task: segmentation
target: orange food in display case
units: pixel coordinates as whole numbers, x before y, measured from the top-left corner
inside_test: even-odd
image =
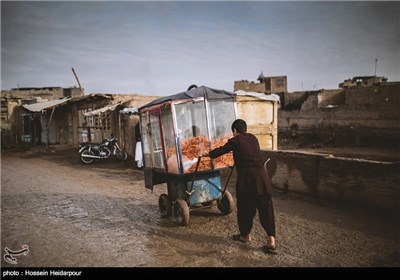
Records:
[[[191,166],[185,169],[184,168],[184,173],[191,173],[195,172],[196,167],[197,163],[196,159],[203,154],[207,153],[211,150],[222,146],[228,141],[228,137],[223,138],[215,140],[210,150],[210,142],[207,137],[203,136],[198,136],[196,137],[192,137],[186,140],[182,141],[180,146],[183,158],[184,158],[183,162],[187,161],[191,161]],[[201,158],[198,167],[197,171],[203,171],[233,166],[234,162],[232,153],[228,153],[217,158],[213,160],[213,166],[210,157],[205,157]],[[176,149],[177,148],[173,147],[168,150],[168,158],[176,154]]]

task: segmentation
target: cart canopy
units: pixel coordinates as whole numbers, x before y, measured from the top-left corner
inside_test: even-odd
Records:
[[[173,95],[160,98],[153,101],[139,108],[139,111],[146,108],[169,101],[178,100],[190,99],[203,97],[208,100],[218,100],[229,99],[233,100],[235,97],[235,93],[223,90],[215,89],[204,86],[199,87],[195,88]]]

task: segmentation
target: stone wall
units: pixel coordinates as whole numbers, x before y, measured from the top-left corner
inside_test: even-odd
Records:
[[[279,120],[278,127],[281,139],[288,137],[313,137],[323,141],[336,142],[344,144],[376,145],[380,146],[385,145],[396,146],[400,146],[400,85],[388,85],[386,86],[377,86],[348,89],[341,91],[329,91],[297,93],[292,96],[289,94],[285,95],[285,104],[282,110],[279,111],[278,116]]]
[[[9,90],[1,90],[1,96],[4,97],[12,98],[29,99],[33,99],[40,98],[48,100],[53,100],[65,97],[73,97],[82,96],[80,88],[73,88],[51,87],[44,87],[42,88],[16,88]],[[81,90],[84,92],[84,89]]]
[[[243,81],[235,81],[234,84],[234,91],[243,90],[243,91],[252,92],[265,93],[266,90],[265,85],[264,83],[258,83],[250,82],[246,80],[241,80]]]
[[[331,105],[341,105],[345,104],[345,95],[344,91],[340,89],[341,90],[321,90],[318,94],[318,106],[319,108],[323,108]]]

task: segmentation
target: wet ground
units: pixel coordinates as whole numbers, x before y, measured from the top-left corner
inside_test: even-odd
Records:
[[[143,171],[134,169],[131,157],[126,162],[110,159],[90,165],[80,163],[77,149],[69,146],[53,146],[48,149],[41,147],[23,151],[3,151],[1,155],[1,249],[4,255],[5,246],[12,250],[21,250],[23,245],[29,245],[29,254],[17,256],[17,264],[9,264],[2,256],[1,267],[245,267],[400,267],[399,234],[400,230],[399,213],[379,213],[369,209],[360,209],[347,205],[318,200],[296,193],[280,194],[276,191],[273,198],[275,209],[277,232],[277,254],[267,254],[260,249],[266,242],[266,237],[256,216],[252,233],[253,241],[249,244],[233,241],[231,236],[238,232],[235,212],[225,216],[215,207],[190,212],[190,225],[185,227],[179,226],[173,218],[162,219],[158,207],[158,197],[167,190],[165,185],[155,186],[154,193],[144,187]],[[227,188],[235,197],[233,178]]]

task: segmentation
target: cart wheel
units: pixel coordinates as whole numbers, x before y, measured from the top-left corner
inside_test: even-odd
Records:
[[[161,217],[164,218],[170,217],[172,212],[172,204],[171,200],[167,194],[161,194],[159,198],[159,208],[161,213]]]
[[[217,206],[220,211],[224,214],[228,214],[232,212],[234,207],[234,201],[232,196],[229,191],[225,191],[224,195],[221,200],[218,204]]]
[[[187,204],[184,200],[180,199],[178,199],[176,200],[175,211],[175,215],[176,213],[178,223],[182,226],[185,226],[189,224],[189,220],[190,216],[189,212],[189,208]]]

